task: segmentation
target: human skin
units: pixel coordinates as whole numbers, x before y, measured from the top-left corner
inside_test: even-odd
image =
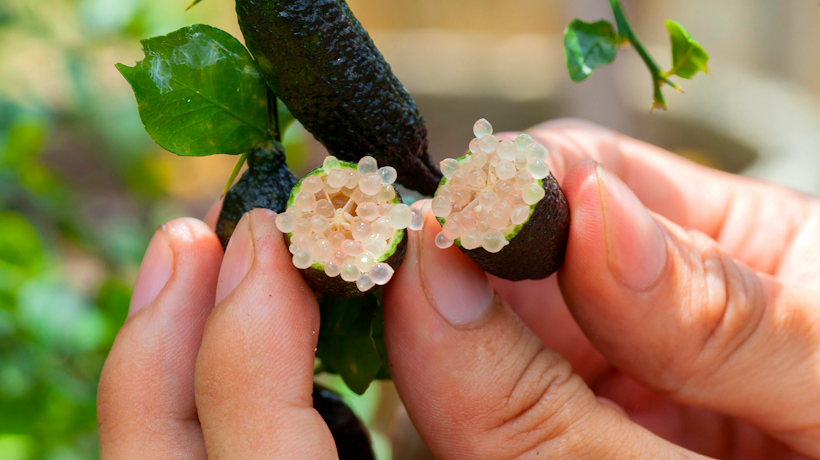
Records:
[[[440,250],[433,243],[438,223],[428,214],[424,231],[411,233],[407,255],[384,294],[385,338],[394,381],[409,416],[431,451],[440,459],[585,458],[700,458],[785,459],[820,458],[820,199],[705,168],[651,146],[583,122],[566,120],[541,125],[527,132],[550,150],[549,166],[562,185],[572,213],[565,265],[550,279],[515,283],[488,277],[456,248]],[[311,405],[313,359],[320,320],[315,297],[294,267],[271,212],[256,209],[242,218],[224,256],[211,227],[195,219],[176,219],[159,229],[151,242],[136,283],[130,311],[103,370],[97,398],[102,459],[159,458],[201,459],[338,458],[330,432]]]

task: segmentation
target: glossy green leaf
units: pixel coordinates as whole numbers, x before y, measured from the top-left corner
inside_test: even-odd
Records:
[[[690,80],[698,71],[708,73],[707,65],[709,58],[707,53],[690,35],[683,26],[672,20],[666,20],[665,24],[670,36],[672,56],[672,69],[665,73],[665,75],[676,75]]]
[[[381,366],[381,360],[371,335],[371,329],[374,316],[379,306],[375,295],[370,295],[364,298],[354,299],[343,299],[325,295],[319,299],[321,323],[316,355],[325,367],[339,374],[352,391],[360,395],[364,393],[376,376]]]
[[[265,84],[253,60],[242,44],[228,33],[206,25],[193,25],[164,36],[142,40],[146,58],[132,68],[118,63],[117,67],[133,88],[138,103],[140,116],[147,132],[162,147],[176,154],[186,156],[201,156],[221,153],[238,154],[248,151],[268,138],[269,130]]]
[[[569,25],[564,33],[564,49],[567,68],[573,81],[580,82],[586,79],[596,68],[610,64],[616,56],[618,39],[611,24],[603,20],[593,23],[588,23],[575,18]]]

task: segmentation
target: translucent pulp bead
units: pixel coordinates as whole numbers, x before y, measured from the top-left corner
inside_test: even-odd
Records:
[[[475,123],[473,129],[474,134],[477,138],[481,138],[482,136],[489,135],[493,133],[493,129],[490,123],[486,119],[482,118]]]
[[[478,200],[480,205],[490,211],[494,205],[498,202],[498,197],[493,191],[489,190],[483,190],[478,196]]]
[[[393,208],[393,205],[389,203],[381,203],[378,208],[379,210],[379,214],[382,216],[388,216],[390,212]]]
[[[386,166],[379,169],[378,173],[381,179],[381,183],[388,185],[392,184],[396,181],[397,177],[397,172],[394,168],[389,166]]]
[[[351,282],[358,280],[361,275],[361,271],[351,262],[346,262],[341,265],[341,276],[344,281]]]
[[[295,219],[298,219],[302,217],[302,211],[300,207],[294,205],[287,208],[286,211],[289,214]]]
[[[394,273],[393,268],[389,264],[385,263],[377,263],[372,266],[368,272],[368,276],[372,279],[375,284],[380,285],[384,285],[388,283],[392,277]]]
[[[480,150],[477,152],[472,153],[470,157],[472,164],[475,169],[479,169],[484,167],[487,163],[489,158],[487,154]]]
[[[450,184],[456,187],[462,187],[467,185],[466,175],[465,171],[461,170],[456,170],[452,175],[449,181]]]
[[[496,253],[509,243],[506,240],[506,239],[502,233],[498,231],[489,231],[482,236],[481,242],[484,249],[491,253]]]
[[[490,215],[487,221],[487,225],[494,230],[502,230],[508,226],[509,222],[509,215],[505,215],[504,213],[498,212],[498,210],[494,210]]]
[[[513,141],[508,140],[504,140],[499,144],[497,151],[498,156],[503,160],[513,161],[518,151],[517,147]]]
[[[411,225],[413,218],[413,214],[410,207],[404,204],[398,204],[393,207],[388,216],[390,226],[395,229],[403,229],[408,227]]]
[[[445,218],[451,213],[452,209],[452,203],[448,200],[442,197],[435,197],[432,202],[432,210],[433,214],[437,217]]]
[[[343,169],[333,169],[328,173],[326,181],[327,185],[334,189],[336,188],[340,189],[342,187],[346,185],[349,177],[348,173]]]
[[[468,174],[467,179],[468,184],[473,187],[480,188],[484,187],[486,183],[487,177],[483,170],[479,169],[472,171]]]
[[[347,197],[342,194],[343,195],[335,195],[331,197],[331,204],[332,204],[334,208],[334,212],[335,214],[335,209],[342,209],[348,201]]]
[[[326,173],[332,170],[340,167],[340,162],[336,157],[332,156],[327,156],[323,162],[323,168]]]
[[[338,231],[333,231],[327,236],[327,240],[331,243],[331,246],[335,249],[340,248],[342,243],[347,239],[344,234]]]
[[[342,250],[346,255],[351,256],[357,256],[361,254],[364,250],[362,244],[358,241],[348,240],[343,242],[341,246]]]
[[[511,220],[514,225],[518,225],[522,224],[528,220],[530,212],[530,206],[517,206],[511,214]]]
[[[293,237],[292,242],[299,248],[308,249],[313,246],[314,240],[310,236],[302,234],[304,235],[300,235]]]
[[[448,248],[453,245],[453,240],[448,239],[444,234],[440,232],[436,235],[435,239],[435,243],[438,248],[444,249]]]
[[[303,212],[308,212],[312,210],[315,203],[315,196],[311,193],[306,193],[306,191],[301,191],[294,200],[294,205],[299,206]]]
[[[365,273],[375,264],[375,259],[373,255],[369,253],[365,252],[355,257],[354,263],[361,272]]]
[[[390,238],[394,232],[394,229],[391,225],[389,219],[384,217],[380,217],[371,224],[372,232],[375,237],[382,240],[386,240]],[[372,252],[375,254],[381,254],[382,250],[378,252]]]
[[[395,191],[392,185],[386,185],[376,194],[376,198],[378,202],[386,202],[395,200],[396,195]]]
[[[281,232],[285,233],[289,233],[293,231],[296,225],[296,220],[293,216],[286,212],[277,216],[275,222],[277,227]]]
[[[532,144],[534,141],[532,137],[526,134],[521,134],[515,139],[515,143],[519,148],[523,149],[530,144]]]
[[[330,186],[330,184],[326,182],[323,188],[324,192],[328,194],[328,195],[332,195],[338,193],[341,189],[342,188]]]
[[[424,224],[424,217],[421,211],[417,208],[409,208],[412,214],[412,218],[410,223],[408,227],[411,230],[417,231],[422,229]]]
[[[539,144],[534,143],[529,145],[523,150],[527,158],[537,158],[542,160],[546,160],[548,153],[547,149],[543,146]]]
[[[364,202],[359,204],[356,209],[356,214],[360,217],[365,221],[369,222],[373,221],[379,217],[378,207],[376,203],[370,202]]]
[[[327,228],[329,224],[328,220],[321,216],[315,215],[310,220],[311,230],[318,233],[323,232]]]
[[[382,186],[381,178],[375,172],[363,175],[359,181],[359,188],[362,193],[366,195],[375,195],[381,190]]]
[[[382,239],[374,239],[370,242],[363,246],[367,253],[374,254],[383,254],[386,252],[388,245],[386,241]]]
[[[498,147],[499,143],[498,139],[494,136],[490,134],[484,136],[479,139],[479,145],[480,149],[486,153],[491,153],[495,152]]]
[[[509,195],[515,191],[515,187],[512,180],[506,180],[496,183],[495,190],[500,199],[506,199]]]
[[[469,210],[466,210],[450,218],[454,220],[467,230],[472,230],[476,228],[477,219],[475,213]]]
[[[464,188],[460,188],[455,191],[454,196],[452,201],[459,206],[463,207],[467,205],[472,199],[472,195],[470,191]]]
[[[469,250],[478,248],[481,244],[482,233],[477,230],[473,230],[464,233],[460,238],[461,246],[465,249]]]
[[[296,221],[296,224],[293,230],[294,235],[305,235],[310,234],[311,230],[311,223],[309,219],[300,219]]]
[[[292,260],[295,267],[299,269],[306,269],[312,265],[313,261],[311,255],[309,251],[305,249],[299,249],[293,256]]]
[[[348,256],[340,249],[334,252],[333,258],[336,263],[340,265],[344,262],[345,262]]]
[[[289,251],[291,254],[295,254],[298,250],[299,248],[295,244],[291,244],[289,247]]]
[[[550,171],[549,167],[543,160],[539,159],[530,159],[528,169],[534,179],[543,179],[549,176]]]
[[[323,262],[331,258],[333,253],[333,249],[332,245],[328,240],[323,238],[319,240],[313,245],[312,250],[312,254],[315,259],[320,262]]]
[[[512,179],[516,173],[516,167],[511,161],[503,160],[499,161],[495,168],[495,173],[498,178],[502,180]]]
[[[440,167],[441,171],[445,178],[450,179],[453,173],[459,169],[459,164],[457,160],[451,159],[446,159],[440,162]]]
[[[478,139],[476,138],[472,140],[471,141],[469,145],[469,151],[474,154],[480,151],[481,151],[478,143]]]
[[[335,209],[331,203],[325,199],[317,201],[314,209],[315,213],[321,216],[328,218],[334,217],[335,213]]]
[[[444,199],[453,200],[454,188],[448,185],[442,185],[438,190],[436,193],[436,196],[446,198]]]
[[[535,183],[532,183],[525,186],[522,191],[522,198],[526,204],[531,205],[538,203],[545,195],[543,187]]]
[[[473,165],[470,157],[468,155],[468,157],[461,161],[460,164],[460,170],[464,171],[466,173],[472,170],[473,169]]]
[[[373,157],[369,156],[364,156],[358,163],[357,167],[357,171],[363,176],[367,174],[374,173],[378,172],[378,168],[377,161]]]
[[[356,282],[357,288],[362,292],[366,292],[370,289],[374,287],[375,285],[374,281],[367,275],[362,275]]]
[[[517,171],[515,178],[515,184],[517,189],[521,190],[527,185],[533,183],[533,179],[531,174],[528,170]]]
[[[363,240],[371,236],[371,232],[372,232],[370,224],[366,222],[360,221],[355,223],[352,227],[352,234],[355,240]]]
[[[311,194],[314,194],[322,190],[324,185],[323,181],[321,180],[319,176],[314,174],[307,177],[302,181],[302,190],[307,192]]]
[[[334,261],[329,261],[325,263],[325,274],[330,277],[335,277],[340,275],[341,269],[339,265]]]
[[[358,184],[359,179],[361,178],[361,174],[356,170],[347,168],[348,169],[344,169],[348,172],[348,179],[345,185],[345,188],[354,189]]]
[[[523,151],[519,151],[516,155],[515,160],[515,164],[516,168],[520,170],[524,170],[527,168],[528,164],[527,158]]]
[[[453,220],[448,220],[442,228],[442,232],[447,239],[454,240],[459,238],[464,231],[464,228],[457,222]]]

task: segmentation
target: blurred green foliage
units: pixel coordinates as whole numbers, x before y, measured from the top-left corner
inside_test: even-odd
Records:
[[[138,264],[155,227],[164,220],[187,213],[191,208],[168,193],[167,169],[162,162],[166,155],[152,142],[140,123],[133,94],[114,68],[115,63],[139,58],[139,39],[166,33],[193,22],[224,24],[226,5],[201,6],[186,15],[184,2],[157,0],[3,0],[0,4],[0,114],[0,460],[62,460],[99,458],[95,406],[97,383],[106,356],[125,317]],[[230,172],[228,168],[210,193],[213,200]]]

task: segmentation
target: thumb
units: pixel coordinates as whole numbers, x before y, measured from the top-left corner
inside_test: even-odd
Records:
[[[545,458],[611,458],[615,455],[635,455],[653,452],[655,458],[686,455],[697,456],[671,445],[631,422],[618,411],[599,401],[579,376],[573,374],[569,363],[554,351],[545,348],[493,291],[485,274],[455,247],[441,251],[434,244],[438,224],[428,212],[425,230],[411,234],[406,259],[385,291],[385,335],[393,379],[412,421],[436,457],[442,460],[519,458],[536,455]]]
[[[585,161],[574,165],[564,178],[563,187],[571,208],[570,234],[565,263],[558,276],[569,309],[593,344],[621,371],[682,404],[699,406],[749,421],[803,454],[820,456],[820,392],[820,378],[816,370],[820,364],[820,315],[816,293],[782,284],[779,280],[748,268],[724,253],[715,241],[696,231],[687,231],[660,217],[649,213],[625,184],[595,162]]]

